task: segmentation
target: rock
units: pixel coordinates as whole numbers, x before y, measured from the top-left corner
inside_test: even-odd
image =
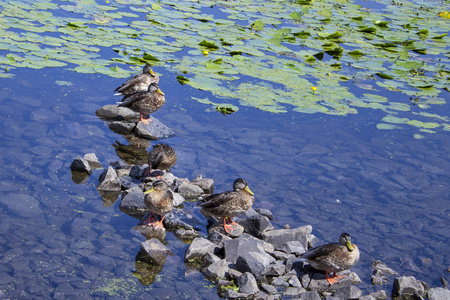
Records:
[[[270,294],[274,294],[277,293],[277,289],[272,285],[267,284],[263,282],[261,284],[261,288],[265,291]]]
[[[252,208],[245,213],[235,218],[235,221],[239,223],[240,225],[244,227],[244,232],[245,232],[253,236],[258,237],[264,232],[268,230],[273,230],[274,228],[272,224],[268,218],[257,213]]]
[[[149,125],[144,124],[141,122],[138,123],[134,131],[136,135],[147,139],[156,140],[167,138],[175,136],[175,133],[157,119],[153,117],[151,117],[151,121]]]
[[[450,290],[449,290],[439,287],[435,288],[432,288],[428,290],[428,300],[437,300],[446,299],[450,299]]]
[[[107,166],[109,167],[99,176],[99,182],[97,186],[97,190],[102,191],[109,191],[107,192],[120,191],[121,189],[121,184],[116,172],[111,166]]]
[[[226,240],[223,241],[225,253],[225,258],[232,263],[236,263],[237,258],[241,255],[250,252],[257,252],[261,254],[265,254],[263,243],[263,241],[255,239],[250,239],[243,237],[239,237],[241,238]]]
[[[231,240],[232,239],[228,236],[219,232],[220,231],[215,231],[208,235],[208,239],[219,247],[222,248],[224,247],[224,243],[223,242],[227,240]],[[232,260],[233,262],[236,260]]]
[[[192,214],[185,210],[181,209],[175,209],[170,212],[171,213],[166,214],[166,216],[164,220],[164,226],[165,226],[171,229],[177,229],[194,230],[194,228],[191,224],[200,222],[199,220],[195,219],[194,218]]]
[[[253,274],[257,278],[261,276],[265,273],[266,269],[269,265],[275,261],[273,257],[266,253],[254,252],[247,252],[237,257],[235,265],[237,270],[243,272],[249,272]]]
[[[382,284],[388,281],[388,277],[381,271],[379,270],[375,270],[372,272],[371,279],[372,284]]]
[[[16,215],[20,217],[37,219],[43,217],[43,211],[38,200],[34,197],[27,194],[23,194],[12,193],[8,194],[2,194],[0,198],[0,203],[6,206],[8,210],[9,210]]]
[[[131,134],[133,130],[136,126],[136,123],[134,122],[122,121],[115,121],[111,123],[110,123],[108,127],[114,132],[119,134],[124,135]]]
[[[141,184],[138,180],[127,175],[123,176],[119,176],[119,178],[122,188],[126,190],[136,187],[140,188],[140,184]],[[116,171],[117,173],[117,170]]]
[[[142,178],[148,167],[148,165],[146,164],[142,165],[134,165],[131,169],[129,173],[129,176],[135,178]]]
[[[281,246],[279,250],[283,251],[290,254],[300,255],[306,252],[306,250],[303,246],[300,241],[287,241],[286,243]]]
[[[185,198],[181,195],[178,193],[172,191],[173,197],[173,199],[174,207],[178,207],[184,203],[185,202]]]
[[[216,280],[220,279],[224,279],[228,277],[229,277],[228,272],[229,269],[233,267],[232,263],[224,259],[222,259],[210,265],[202,270],[202,273],[210,280],[216,281]]]
[[[358,299],[361,297],[362,293],[362,291],[357,287],[353,285],[349,285],[351,286],[338,287],[334,295],[340,299]]]
[[[360,283],[361,281],[359,277],[356,273],[347,270],[345,271],[339,272],[339,276],[345,275],[345,277],[338,279],[338,282],[333,284],[333,288],[339,288],[356,284]],[[329,284],[324,273],[314,273],[308,286],[308,289],[321,291],[329,289]],[[303,283],[303,278],[302,281]]]
[[[227,299],[245,299],[249,297],[250,295],[243,293],[239,293],[230,288],[225,291],[224,296]]]
[[[140,233],[148,240],[154,239],[158,239],[159,241],[164,242],[165,240],[166,234],[166,230],[165,228],[161,229],[156,229],[152,226],[144,225],[137,225],[132,229],[137,231]],[[144,216],[143,220],[147,219]]]
[[[230,278],[230,280],[232,280],[236,281],[238,277],[242,275],[243,273],[237,270],[233,269],[229,269],[228,271]]]
[[[283,292],[283,296],[288,297],[297,297],[302,293],[307,291],[303,288],[295,287],[289,287]]]
[[[370,295],[365,295],[361,297],[360,296],[359,300],[375,300],[377,299]],[[338,300],[340,299],[336,297],[335,299]]]
[[[164,264],[165,260],[168,255],[174,255],[174,253],[167,247],[157,239],[153,238],[154,239],[146,240],[147,241],[141,243],[141,251],[145,253],[149,259],[151,263],[156,264]]]
[[[274,276],[281,276],[285,274],[286,274],[286,267],[282,261],[280,261],[276,260],[275,262],[268,265],[263,275]]]
[[[185,243],[189,243],[193,241],[192,240],[200,236],[200,233],[193,229],[187,229],[179,228],[181,229],[176,229],[172,232],[177,238]],[[164,220],[164,224],[166,224],[166,217]]]
[[[305,300],[320,300],[321,298],[318,292],[314,290],[312,291],[307,291],[303,293],[300,294],[300,299]],[[338,297],[337,299],[339,299]]]
[[[293,275],[289,277],[287,282],[288,282],[290,286],[297,287],[302,287],[302,286],[297,276]]]
[[[311,239],[311,235],[312,227],[311,225],[304,226],[292,229],[283,229],[266,231],[261,234],[261,238],[265,241],[273,244],[276,250],[282,250],[285,246],[287,242],[292,241],[299,241],[304,248],[308,250],[308,244]]]
[[[119,209],[123,212],[129,215],[134,216],[141,216],[145,214],[148,210],[147,206],[145,205],[144,198],[144,194],[141,189],[140,191],[134,192],[128,192],[122,199],[119,206]]]
[[[203,262],[207,265],[209,265],[221,260],[218,256],[210,252],[207,252],[203,257]]]
[[[370,293],[370,297],[371,296],[377,300],[384,300],[388,299],[388,297],[385,291],[383,290],[378,290],[380,291]]]
[[[267,209],[257,208],[255,208],[255,211],[259,214],[266,217],[270,220],[274,220],[274,217],[271,211]]]
[[[212,179],[206,178],[202,178],[202,175],[198,175],[195,179],[190,182],[190,183],[199,187],[202,189],[204,194],[212,194],[214,190],[214,182]]]
[[[232,231],[230,233],[226,233],[223,227],[223,221],[220,221],[213,224],[213,225],[208,228],[208,234],[211,235],[215,232],[217,231],[218,232],[221,234],[226,235],[232,238],[237,238],[241,236],[244,232],[244,228],[240,225],[235,225],[232,227]]]
[[[288,278],[287,276],[280,276],[276,277],[273,277],[271,282],[273,286],[276,286],[289,287],[289,283],[287,282]]]
[[[290,258],[292,258],[296,259],[295,255],[283,252],[284,251],[273,251],[269,253],[276,259],[279,260],[286,260]]]
[[[192,184],[188,182],[182,182],[181,185],[178,186],[176,190],[179,194],[185,198],[190,199],[194,199],[203,194],[205,194],[204,193],[203,189],[196,185]]]
[[[89,154],[85,154],[83,158],[86,160],[91,168],[91,169],[95,169],[102,168],[102,164],[99,161],[95,154],[96,153],[87,153]]]
[[[124,107],[120,107],[117,105],[105,105],[96,111],[96,114],[99,118],[104,119],[113,120],[111,119],[118,120],[138,120],[139,118],[139,113],[137,113],[128,108]]]
[[[371,267],[372,269],[381,271],[382,273],[390,275],[398,275],[398,273],[392,269],[390,268],[384,263],[379,260],[376,260],[372,262]]]
[[[237,283],[240,292],[252,295],[258,293],[259,289],[255,278],[252,273],[246,272],[237,278]]]
[[[396,277],[394,280],[393,290],[392,293],[392,297],[400,296],[407,296],[411,297],[416,295],[423,297],[425,293],[425,291],[423,285],[417,280],[412,276],[403,276],[399,277]]]
[[[202,263],[204,255],[205,255],[209,252],[214,253],[215,249],[216,249],[216,245],[204,238],[199,237],[199,238],[194,239],[186,251],[184,260],[186,261],[184,262],[198,262]]]
[[[74,171],[82,172],[86,173],[91,174],[92,172],[91,166],[90,166],[88,161],[87,160],[79,156],[75,158],[70,167],[71,170]]]

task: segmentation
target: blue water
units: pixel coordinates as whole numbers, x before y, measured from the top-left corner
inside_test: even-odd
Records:
[[[255,208],[270,208],[275,216],[274,226],[279,228],[286,224],[296,227],[310,223],[321,243],[336,241],[342,231],[350,232],[362,253],[359,263],[352,269],[362,278],[359,286],[365,294],[383,288],[390,294],[393,278],[384,286],[371,286],[370,281],[370,263],[379,258],[402,275],[411,275],[433,286],[440,286],[441,275],[448,280],[449,196],[449,135],[445,132],[424,135],[423,140],[412,137],[418,131],[414,127],[388,131],[375,129],[384,114],[373,110],[362,110],[356,115],[337,117],[320,114],[309,115],[296,113],[273,114],[245,106],[232,115],[223,116],[212,107],[192,101],[190,96],[221,102],[209,93],[182,86],[175,80],[176,76],[160,67],[155,70],[162,75],[160,85],[166,95],[167,102],[154,116],[175,131],[178,136],[164,140],[177,150],[178,164],[171,171],[178,177],[194,178],[199,174],[214,179],[216,191],[230,190],[234,178],[245,178],[256,195]],[[102,106],[116,102],[111,92],[122,80],[99,75],[85,75],[59,69],[30,70],[17,68],[13,79],[2,79],[0,122],[1,152],[0,169],[0,269],[0,298],[51,297],[126,297],[217,298],[215,287],[199,273],[184,264],[183,255],[188,246],[168,232],[166,245],[177,255],[169,257],[153,283],[145,286],[132,273],[136,271],[135,258],[144,237],[130,230],[139,221],[118,210],[118,203],[104,203],[95,188],[101,170],[96,170],[83,185],[72,182],[69,165],[76,156],[94,152],[105,167],[119,159],[112,144],[116,141],[127,145],[125,138],[109,130],[107,123],[96,117],[95,111]],[[205,232],[206,220],[196,210],[196,217]],[[58,86],[56,80],[70,81],[73,86]],[[195,210],[189,202],[184,207]],[[448,104],[440,108],[448,112]]]

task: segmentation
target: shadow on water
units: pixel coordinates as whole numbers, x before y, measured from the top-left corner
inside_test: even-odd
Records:
[[[361,259],[353,269],[361,278],[363,294],[378,289],[370,284],[370,263],[378,258],[403,275],[413,275],[433,286],[439,286],[440,276],[448,278],[448,204],[449,190],[449,137],[445,132],[427,135],[424,139],[413,139],[414,129],[390,131],[377,130],[375,126],[383,115],[373,110],[346,117],[292,113],[273,114],[242,106],[238,112],[225,116],[215,111],[214,107],[194,102],[190,97],[212,97],[209,93],[178,85],[174,77],[166,73],[163,79],[167,102],[155,115],[178,135],[165,141],[177,150],[178,162],[171,170],[176,176],[194,179],[199,173],[214,180],[217,191],[226,191],[236,177],[245,177],[257,197],[254,207],[271,209],[275,216],[274,224],[280,228],[287,223],[292,227],[311,224],[315,235],[323,242],[335,241],[341,232],[349,231],[361,250]],[[139,221],[119,211],[117,196],[102,198],[95,189],[101,170],[95,170],[91,176],[82,178],[71,173],[69,167],[74,157],[93,152],[98,156],[104,168],[118,159],[130,164],[146,162],[146,151],[154,142],[144,147],[137,147],[109,129],[107,124],[95,116],[95,110],[104,105],[114,103],[112,90],[121,81],[103,76],[81,75],[61,70],[24,70],[16,70],[16,78],[4,80],[8,85],[0,91],[1,158],[0,165],[0,239],[1,263],[0,297],[25,298],[33,296],[44,297],[123,297],[218,298],[217,291],[198,271],[185,265],[183,258],[188,245],[169,232],[164,240],[175,255],[167,257],[164,264],[156,265],[143,261],[139,254],[140,244],[146,238],[132,229]],[[207,221],[192,203],[185,203],[186,209],[190,209],[203,224],[194,224],[204,229]],[[55,85],[56,76],[73,83],[71,87]]]

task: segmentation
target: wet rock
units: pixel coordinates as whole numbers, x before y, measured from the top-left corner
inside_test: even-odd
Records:
[[[383,290],[378,290],[380,291],[370,293],[370,297],[371,296],[377,300],[384,300],[388,299],[388,297],[385,291]]]
[[[263,275],[274,276],[281,276],[285,274],[286,274],[286,267],[282,261],[278,261],[278,260],[266,267],[266,270],[265,270]]]
[[[165,226],[171,229],[179,229],[194,230],[194,227],[190,224],[199,222],[198,220],[194,218],[192,214],[185,210],[181,209],[175,209],[170,212],[171,213],[166,214],[166,216],[164,220],[164,226]]]
[[[224,259],[223,259],[214,263],[203,269],[202,268],[202,273],[209,279],[215,281],[219,279],[222,279],[229,278],[228,271],[229,269],[233,267],[232,263]]]
[[[99,182],[97,186],[97,190],[102,191],[107,191],[111,192],[116,191],[120,191],[121,189],[121,184],[116,172],[110,165],[99,177]]]
[[[149,125],[144,124],[141,122],[138,123],[134,131],[136,135],[147,139],[155,140],[172,137],[175,136],[175,133],[165,125],[162,123],[157,119],[153,117],[151,117],[151,121]]]
[[[218,295],[223,298],[225,298],[225,294],[228,289],[235,289],[237,288],[233,282],[228,280],[220,279],[217,283],[217,285]]]
[[[88,161],[87,160],[83,158],[78,156],[73,161],[70,167],[71,170],[74,171],[82,172],[86,173],[91,174],[92,172],[91,166],[90,166]]]
[[[282,260],[284,261],[289,259],[290,258],[295,258],[295,255],[288,253],[286,253],[282,251],[276,251],[278,250],[270,252],[270,253],[274,258],[278,260]]]
[[[259,289],[255,278],[252,273],[246,272],[237,278],[237,283],[240,292],[252,295],[258,293]]]
[[[260,284],[262,289],[266,292],[270,294],[274,294],[277,293],[277,289],[272,285],[267,284],[263,282]]]
[[[218,256],[210,252],[207,252],[203,257],[203,262],[207,265],[209,265],[221,260]]]
[[[300,299],[305,300],[320,300],[321,298],[318,292],[316,291],[307,291],[305,292],[300,294]],[[339,299],[338,297],[337,299]]]
[[[290,254],[294,254],[297,255],[297,256],[306,252],[306,250],[300,242],[301,241],[289,241],[284,244],[283,244],[279,250],[283,251]]]
[[[134,216],[141,216],[145,214],[148,210],[147,206],[145,205],[144,198],[144,192],[140,191],[132,192],[128,192],[122,199],[119,206],[119,209],[123,212],[129,215]]]
[[[243,237],[232,239],[223,241],[225,253],[225,258],[229,261],[235,263],[237,259],[241,254],[251,252],[257,252],[261,254],[265,254],[264,248],[263,241],[255,239],[250,239]]]
[[[204,192],[202,188],[189,182],[187,182],[183,181],[177,188],[176,190],[179,194],[185,198],[190,199],[194,199],[203,194],[204,194]]]
[[[83,158],[86,160],[91,168],[91,169],[95,169],[102,168],[102,164],[99,161],[95,153],[87,153],[89,154],[85,154]]]
[[[228,299],[244,299],[249,298],[250,295],[248,294],[243,293],[239,293],[230,288],[224,292],[224,297]]]
[[[269,265],[275,261],[273,257],[266,253],[254,252],[247,252],[237,257],[235,265],[237,270],[243,272],[249,272],[253,274],[257,278],[261,276],[265,273],[266,269]]]
[[[271,211],[267,209],[257,208],[255,208],[255,211],[259,214],[266,217],[270,220],[274,220],[274,217]]]
[[[273,230],[267,231],[261,234],[261,238],[265,241],[272,244],[276,250],[282,250],[285,246],[287,242],[292,241],[299,241],[304,248],[308,250],[308,244],[311,238],[312,225],[309,225],[304,226],[292,229],[285,229]]]
[[[223,221],[220,221],[213,224],[213,225],[208,228],[208,234],[211,235],[216,231],[221,234],[226,235],[232,238],[237,238],[243,234],[244,232],[244,228],[240,225],[235,225],[232,227],[232,231],[230,233],[226,233],[223,227]]]
[[[234,220],[244,227],[244,232],[245,232],[253,236],[258,237],[264,232],[268,230],[273,230],[274,228],[272,224],[268,218],[257,213],[253,209],[249,209],[246,213],[236,217]]]
[[[209,252],[213,254],[216,248],[216,245],[204,238],[199,237],[199,238],[194,239],[186,251],[184,260],[186,261],[184,262],[198,262],[202,263],[203,261],[203,257]]]
[[[360,296],[359,300],[376,300],[376,298],[375,298],[371,295],[365,295],[361,297]],[[339,300],[339,298],[335,297],[336,300]]]
[[[148,240],[154,239],[158,239],[159,241],[163,242],[165,241],[166,233],[166,229],[164,228],[160,229],[156,229],[152,226],[148,226],[147,224],[140,224],[133,227],[133,230],[135,230],[140,233]],[[143,220],[147,219],[144,216]]]
[[[140,188],[141,183],[138,180],[127,175],[123,176],[119,176],[119,178],[122,188],[126,190],[136,187]]]
[[[388,277],[381,271],[379,270],[375,270],[372,272],[371,279],[371,283],[375,285],[378,284],[382,284],[388,281]]]
[[[428,290],[428,300],[435,300],[446,299],[450,299],[450,290],[449,290],[439,287],[435,288],[432,288]]]
[[[219,232],[220,231],[215,231],[211,233],[213,234],[208,235],[208,239],[219,247],[222,248],[224,247],[224,243],[223,242],[227,240],[231,240],[232,238],[226,235]],[[233,261],[235,261],[234,259]]]
[[[356,273],[347,270],[338,273],[340,274],[337,274],[341,276],[345,275],[345,277],[338,279],[338,282],[333,284],[333,288],[339,288],[347,286],[351,286],[351,285],[360,283],[361,281],[359,277]],[[308,289],[316,290],[321,291],[327,290],[329,288],[329,284],[324,273],[313,273],[310,283],[308,285]]]
[[[392,269],[390,268],[384,263],[379,260],[376,260],[372,262],[371,267],[372,269],[381,271],[382,272],[385,274],[394,275],[398,275],[398,273]]]
[[[181,195],[178,193],[172,191],[173,197],[174,208],[175,207],[177,207],[181,205],[185,202],[185,198]]]
[[[148,167],[148,165],[146,164],[142,165],[134,165],[131,169],[129,173],[129,176],[135,178],[142,178]]]
[[[115,121],[111,123],[110,123],[108,127],[114,132],[123,135],[130,134],[136,126],[136,123],[134,122],[120,121]]]
[[[392,297],[403,296],[413,297],[414,296],[419,296],[423,297],[425,293],[425,291],[423,285],[417,280],[412,276],[403,276],[399,277],[396,277],[394,280],[393,290],[392,293]]]
[[[338,287],[334,295],[340,299],[358,299],[361,297],[362,293],[362,291],[357,287],[353,285],[350,286]]]
[[[297,297],[302,293],[307,291],[303,288],[295,287],[289,287],[283,292],[283,296],[288,297]]]
[[[186,243],[188,243],[192,242],[192,240],[200,236],[200,233],[193,229],[187,229],[182,228],[178,229],[175,229],[172,233],[180,240]],[[164,219],[164,223],[165,225],[165,220],[167,219]]]
[[[204,194],[212,194],[214,190],[214,182],[212,179],[206,178],[202,178],[202,175],[198,175],[195,179],[190,182],[190,183],[199,187],[202,189]]]
[[[174,255],[174,253],[167,247],[157,239],[153,238],[151,239],[141,243],[141,251],[146,254],[152,264],[164,264],[165,260],[168,255]]]
[[[139,113],[137,113],[128,108],[124,107],[120,107],[117,105],[111,104],[113,105],[106,105],[97,110],[96,113],[97,116],[102,119],[113,120],[138,120],[139,118]]]

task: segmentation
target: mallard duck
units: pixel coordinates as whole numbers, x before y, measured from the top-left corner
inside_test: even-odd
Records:
[[[177,157],[174,149],[169,145],[164,143],[160,143],[153,146],[152,150],[148,154],[148,162],[149,166],[145,174],[146,176],[150,176],[151,170],[155,170],[157,169],[163,171],[168,170],[175,165],[177,161]]]
[[[230,233],[233,229],[232,226],[238,224],[229,219],[246,211],[254,204],[254,194],[249,188],[247,183],[244,179],[238,178],[233,182],[233,191],[228,191],[218,194],[214,194],[207,197],[201,203],[197,204],[202,207],[201,212],[207,217],[214,217],[223,218],[223,226],[226,233]]]
[[[159,88],[158,83],[151,83],[148,87],[148,91],[143,92],[139,92],[125,96],[119,105],[121,107],[127,107],[136,112],[139,112],[141,121],[145,124],[149,124],[151,121],[150,117],[147,115],[156,111],[163,105],[165,101],[165,97],[163,92]]]
[[[339,243],[331,243],[315,247],[311,249],[307,252],[301,255],[303,259],[308,261],[311,266],[315,269],[325,271],[328,283],[331,285],[337,282],[337,278],[341,278],[345,276],[336,276],[336,273],[350,268],[358,262],[360,255],[358,247],[351,243],[351,236],[347,233],[342,233],[339,239]],[[329,273],[334,273],[332,277],[329,277]]]
[[[144,192],[145,195],[144,200],[145,204],[150,211],[150,215],[147,220],[147,224],[154,227],[156,229],[162,229],[164,228],[162,223],[164,219],[165,215],[173,210],[173,194],[169,189],[168,184],[162,180],[158,180],[153,183],[152,188]],[[153,216],[153,213],[163,216],[160,221],[156,221]]]
[[[115,89],[116,95],[122,95],[124,96],[138,92],[144,92],[148,90],[148,86],[152,83],[159,83],[159,76],[152,69],[150,65],[145,65],[142,74],[139,74],[129,79],[120,86]]]

